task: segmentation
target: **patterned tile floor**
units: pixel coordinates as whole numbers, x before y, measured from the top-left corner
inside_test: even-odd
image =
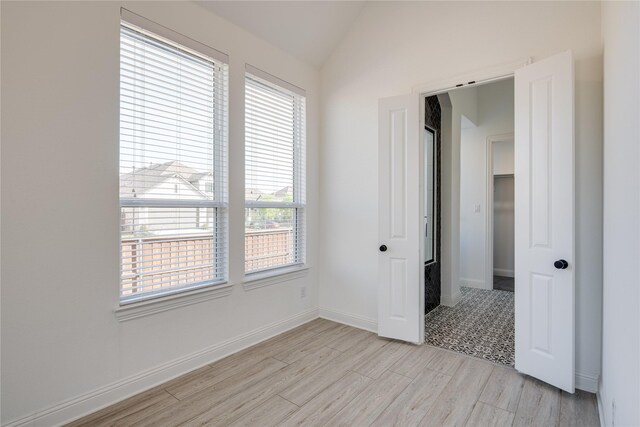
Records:
[[[492,361],[496,363],[513,366],[515,353],[514,346],[514,292],[495,290],[484,290],[461,287],[462,299],[455,307],[439,306],[425,315],[425,327],[426,343],[434,346],[443,348]]]
[[[495,290],[514,291],[514,278],[510,277],[498,276],[493,276],[493,289]]]

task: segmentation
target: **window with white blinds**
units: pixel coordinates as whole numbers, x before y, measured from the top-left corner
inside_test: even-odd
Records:
[[[248,66],[245,81],[245,270],[247,274],[304,264],[305,260],[305,154],[306,131],[305,96],[304,91],[252,67]]]
[[[174,39],[170,30],[157,26],[162,36],[148,29],[154,25],[134,15],[136,25],[122,20],[120,38],[120,147],[121,271],[120,298],[122,304],[189,289],[226,282],[227,272],[227,65],[223,55],[205,46],[198,50],[172,41],[184,39],[199,48],[198,43],[177,34]]]

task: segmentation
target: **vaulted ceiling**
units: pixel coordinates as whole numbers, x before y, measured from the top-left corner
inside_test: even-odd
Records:
[[[198,1],[200,5],[221,17],[239,26],[317,68],[321,67],[348,30],[365,5],[365,1]]]

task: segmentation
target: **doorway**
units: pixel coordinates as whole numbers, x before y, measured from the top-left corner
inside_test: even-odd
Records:
[[[513,133],[514,129],[514,83],[512,77],[503,80],[472,86],[425,98],[425,124],[431,128],[436,127],[433,117],[434,104],[438,107],[438,128],[445,137],[437,141],[443,146],[460,142],[460,167],[456,174],[460,184],[460,209],[456,224],[459,228],[460,268],[460,285],[458,290],[444,289],[451,286],[441,282],[439,259],[425,259],[425,343],[510,366],[515,364],[514,266],[513,228],[514,184]],[[436,223],[428,225],[425,236],[429,236],[430,228],[439,228],[441,206],[436,202],[446,196],[439,185],[433,187],[424,185],[425,208],[437,206]],[[436,184],[442,173],[450,173],[446,165],[435,164],[424,158],[425,177],[435,176]],[[442,298],[434,304],[433,295],[450,294],[457,292],[459,296],[448,300]],[[441,243],[436,237],[435,242],[439,251]]]
[[[493,175],[493,232],[493,253],[488,255],[493,255],[493,276],[492,278],[493,290],[498,290],[514,292],[515,279],[514,264],[514,174]],[[491,229],[487,231],[491,234]]]
[[[486,189],[486,250],[485,283],[490,284],[492,289],[514,292],[515,288],[515,181],[514,158],[514,136],[512,131],[504,134],[491,135],[486,138]]]
[[[428,314],[436,313],[440,307],[459,308],[477,291],[514,294],[516,369],[572,393],[575,385],[575,275],[573,262],[575,253],[574,82],[573,57],[570,50],[542,60],[518,66],[509,65],[478,73],[475,77],[431,84],[414,90],[411,94],[380,99],[378,113],[379,207],[378,336],[419,343],[425,342],[425,305],[424,254],[423,152],[425,96],[437,95],[442,109],[440,202],[441,206],[440,243],[440,305]],[[471,223],[486,222],[486,190],[474,194],[480,201],[463,207],[460,196],[460,172],[467,172],[460,155],[460,135],[464,117],[473,116],[475,103],[469,104],[469,115],[462,113],[462,106],[455,100],[465,89],[484,88],[508,78],[513,78],[514,159],[515,175],[515,292],[477,288],[487,285],[485,268],[488,257],[469,257],[469,264],[481,272],[475,289],[472,276],[466,281],[460,261],[469,248],[486,247],[484,235],[461,244],[460,238],[465,214]],[[476,309],[476,318],[494,320],[493,312]],[[471,164],[485,168],[481,153]],[[480,332],[493,332],[495,342],[495,331],[485,325]],[[478,180],[486,182],[484,171]],[[467,325],[459,323],[454,326],[459,329]]]

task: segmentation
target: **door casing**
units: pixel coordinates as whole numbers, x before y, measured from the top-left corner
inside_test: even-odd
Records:
[[[444,248],[459,248],[459,218],[452,220],[446,217],[449,212],[459,215],[460,193],[459,179],[460,147],[447,147],[441,146],[441,187],[444,194],[446,186],[450,186],[450,193],[447,198],[442,194],[441,200],[442,218],[440,239],[441,249],[441,285],[446,278],[456,281],[460,276],[452,269],[452,265],[459,265],[459,250],[454,250],[450,253],[445,253]],[[500,64],[450,78],[441,79],[415,86],[411,92],[419,94],[421,119],[420,126],[424,127],[424,97],[444,94],[455,90],[476,86],[507,79],[514,78],[515,71],[532,63],[532,58],[524,58],[507,63]],[[454,240],[451,233],[447,234],[443,225],[447,221],[451,221],[451,226],[458,229],[458,238]],[[420,229],[420,246],[424,248],[424,229]],[[420,285],[424,287],[424,266],[420,266],[422,271]],[[421,191],[419,205],[424,206],[423,193]],[[445,158],[446,151],[451,149],[451,158]],[[450,206],[445,206],[445,202],[450,200]],[[457,181],[451,178],[457,174]],[[448,256],[448,262],[444,262]]]

